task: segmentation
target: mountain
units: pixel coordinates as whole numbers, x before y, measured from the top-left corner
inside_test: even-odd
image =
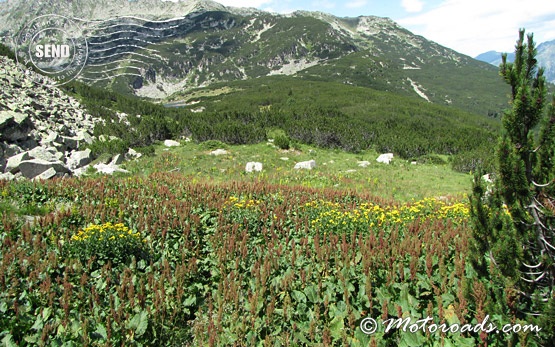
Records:
[[[502,52],[493,51],[489,51],[484,53],[483,53],[475,57],[476,60],[479,60],[490,64],[495,66],[499,66],[502,62]],[[510,62],[514,61],[514,53],[508,53],[507,56],[507,60]]]
[[[544,42],[537,46],[537,52],[538,50],[537,58],[540,66],[544,67],[545,71],[544,74],[547,80],[552,83],[555,83],[555,40]],[[490,51],[489,52],[483,53],[475,57],[475,59],[497,66],[501,65],[501,58],[502,52]],[[514,61],[514,53],[508,53],[508,61]]]
[[[413,34],[390,19],[371,16],[352,18],[339,18],[325,13],[299,11],[285,16],[256,10],[227,7],[211,1],[112,0],[108,1],[15,0],[0,3],[0,37],[13,48],[21,32],[25,30],[24,24],[39,15],[62,13],[67,17],[84,19],[76,22],[84,31],[88,45],[88,58],[78,78],[86,83],[141,97],[164,100],[172,95],[210,86],[217,83],[247,80],[273,75],[292,76],[300,79],[336,82],[390,92],[422,99],[432,103],[459,108],[482,115],[497,114],[506,107],[507,86],[499,79],[495,68]]]
[[[555,40],[544,42],[537,47],[538,53],[537,58],[541,66],[545,68],[544,76],[545,75],[547,80],[552,83],[555,83]]]

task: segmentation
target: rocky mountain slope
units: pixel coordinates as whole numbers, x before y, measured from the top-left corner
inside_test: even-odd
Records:
[[[58,0],[14,0],[0,4],[0,35],[6,43],[13,43],[23,24],[40,14],[63,13],[69,17],[87,19],[78,23],[86,29],[88,37],[88,61],[78,78],[87,83],[138,96],[159,99],[164,99],[175,93],[209,86],[215,83],[251,79],[271,75],[291,75],[306,79],[326,80],[408,95],[434,103],[453,106],[480,114],[496,113],[505,106],[506,87],[499,79],[495,68],[415,35],[389,19],[376,17],[339,18],[319,12],[298,12],[288,15],[277,15],[256,10],[225,7],[215,2],[205,1],[113,0],[69,2]]]
[[[101,119],[91,116],[80,104],[77,100],[67,95],[58,88],[37,83],[38,80],[47,78],[24,69],[9,58],[0,55],[0,179],[13,179],[18,177],[46,179],[80,173],[82,169],[94,159],[90,149],[84,148],[93,142],[93,128]]]

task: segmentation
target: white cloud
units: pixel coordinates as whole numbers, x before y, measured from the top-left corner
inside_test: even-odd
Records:
[[[414,13],[422,11],[424,3],[422,1],[418,0],[402,0],[401,4],[405,11],[412,13]]]
[[[539,43],[545,41],[555,39],[555,0],[528,0],[524,3],[520,0],[446,0],[434,9],[420,14],[397,19],[398,23],[415,33],[465,54],[472,56],[491,50],[504,51],[512,51],[517,38],[519,28],[525,28],[528,33],[534,33],[535,41]]]
[[[353,1],[347,2],[345,5],[345,7],[350,8],[359,8],[367,5],[367,1],[363,0],[355,0]]]

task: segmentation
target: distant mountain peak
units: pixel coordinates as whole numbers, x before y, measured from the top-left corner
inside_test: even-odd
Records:
[[[545,68],[544,75],[549,82],[555,83],[555,40],[544,42],[536,46],[538,52],[537,57],[540,66]],[[488,63],[495,66],[499,66],[502,61],[501,54],[503,53],[495,51],[489,51],[479,55],[475,57],[475,59]],[[514,61],[514,53],[507,53],[507,58],[509,62]]]

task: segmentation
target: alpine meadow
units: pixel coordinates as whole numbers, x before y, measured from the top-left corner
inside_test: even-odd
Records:
[[[0,2],[0,345],[5,346],[474,346],[555,346],[555,96],[539,58],[533,34],[522,29],[517,33],[514,54],[502,54],[499,67],[484,63],[410,32],[391,19],[374,16],[344,17],[304,10],[282,15],[253,8],[236,8],[205,0],[103,0],[63,1],[16,0]]]

